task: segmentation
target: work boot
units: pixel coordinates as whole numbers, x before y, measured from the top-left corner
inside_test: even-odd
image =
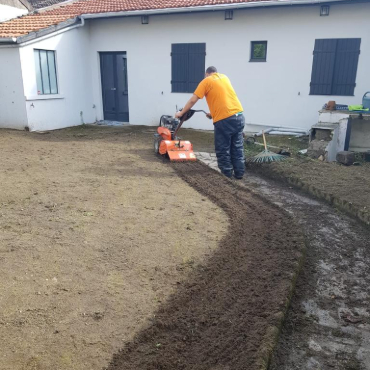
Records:
[[[222,174],[229,178],[232,178],[233,176],[232,171],[222,171],[221,169]]]

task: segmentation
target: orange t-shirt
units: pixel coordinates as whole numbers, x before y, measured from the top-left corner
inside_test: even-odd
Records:
[[[194,93],[199,99],[203,99],[204,95],[206,97],[207,103],[214,122],[230,117],[235,114],[243,111],[243,108],[234,90],[228,77],[219,73],[215,73],[200,82]]]

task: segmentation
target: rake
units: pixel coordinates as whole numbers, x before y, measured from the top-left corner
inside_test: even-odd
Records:
[[[267,163],[277,161],[282,161],[286,159],[287,157],[270,151],[267,149],[267,145],[264,133],[262,130],[262,134],[264,143],[265,150],[258,154],[252,157],[247,159],[247,162],[252,163]]]

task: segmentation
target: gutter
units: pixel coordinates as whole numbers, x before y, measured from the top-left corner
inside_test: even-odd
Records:
[[[13,44],[17,43],[17,38],[13,37],[14,38],[0,38],[0,45],[1,43],[8,44]]]

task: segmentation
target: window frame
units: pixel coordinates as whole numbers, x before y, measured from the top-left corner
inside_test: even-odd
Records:
[[[59,84],[58,77],[57,64],[56,60],[57,60],[56,54],[57,54],[55,50],[39,49],[33,49],[35,65],[36,79],[36,88],[37,96],[42,96],[59,95]],[[43,77],[44,73],[41,58],[41,52],[46,52],[47,71],[49,92],[45,92],[44,80]],[[55,80],[55,87],[56,91],[53,93],[52,85],[51,72],[53,72]],[[49,61],[49,57],[51,54],[53,58],[53,62],[54,66],[50,66]],[[39,85],[39,81],[37,76],[39,72],[41,86]],[[37,65],[36,57],[38,57],[39,64]]]
[[[267,60],[267,51],[268,41],[266,40],[264,41],[251,41],[250,56],[250,62],[266,62]],[[253,51],[254,53],[254,45],[256,45],[257,44],[264,44],[265,46],[265,57],[263,58],[254,58]]]

